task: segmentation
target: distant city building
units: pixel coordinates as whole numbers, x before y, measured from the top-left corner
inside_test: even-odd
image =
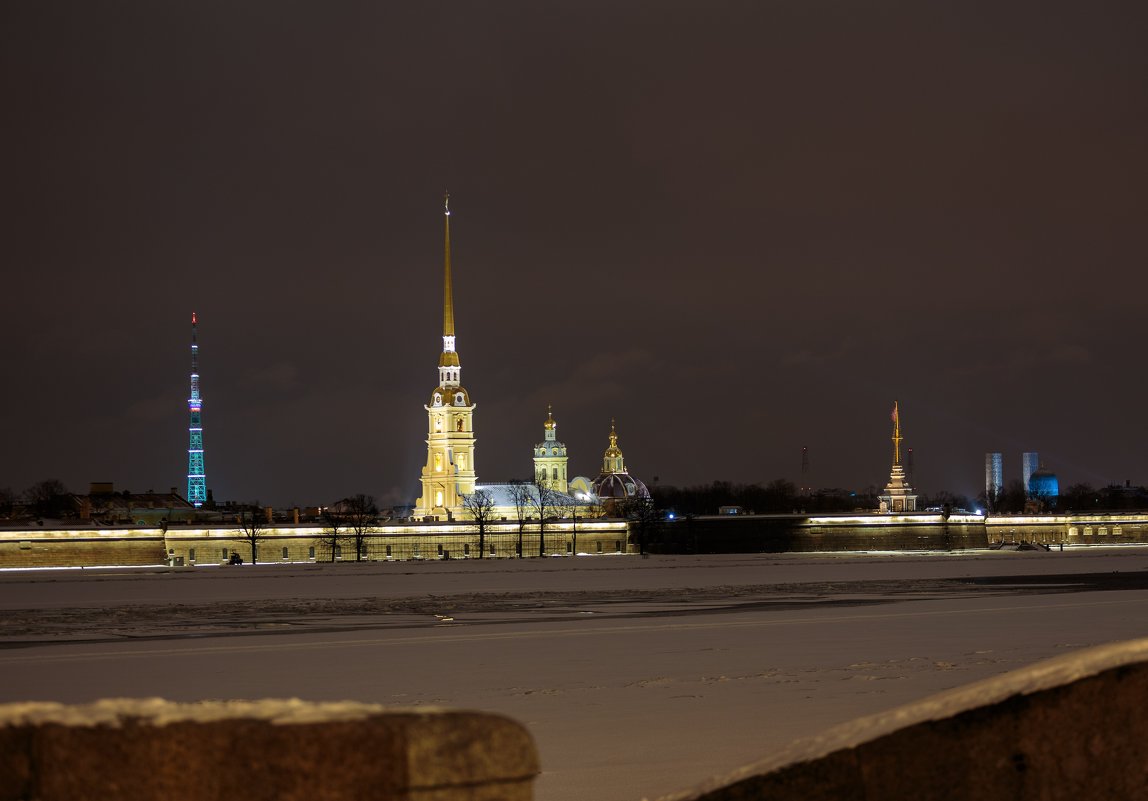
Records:
[[[906,479],[901,457],[901,444],[902,440],[898,405],[895,400],[892,416],[893,428],[893,463],[889,481],[882,494],[878,496],[882,513],[894,513],[916,511],[917,496]]]
[[[178,495],[177,487],[172,487],[168,493],[115,491],[113,482],[91,482],[88,495],[74,495],[79,519],[99,525],[127,525],[150,526],[172,523],[191,523],[197,516],[194,505]]]
[[[446,520],[455,518],[462,507],[462,497],[475,492],[475,478],[473,414],[476,407],[460,382],[460,359],[455,347],[450,239],[449,195],[444,202],[444,272],[443,349],[438,364],[439,382],[425,408],[428,414],[427,462],[421,473],[422,494],[415,511],[416,518]]]
[[[1021,478],[1026,492],[1031,493],[1030,480],[1031,476],[1040,468],[1039,452],[1026,452],[1022,454],[1022,473]]]
[[[557,424],[552,415],[552,409],[548,407],[548,417],[544,424],[544,440],[535,445],[534,454],[535,475],[537,482],[551,489],[564,494],[568,492],[567,464],[568,460],[566,446],[556,439],[556,428]]]
[[[999,497],[1003,489],[1003,458],[1001,452],[990,452],[985,455],[985,488],[986,498],[991,499]]]

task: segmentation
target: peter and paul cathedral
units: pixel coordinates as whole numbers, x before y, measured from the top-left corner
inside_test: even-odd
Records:
[[[425,408],[428,416],[427,461],[421,473],[422,494],[415,510],[416,519],[450,520],[459,518],[463,496],[474,492],[476,478],[474,456],[475,444],[473,414],[476,407],[460,380],[461,367],[456,345],[452,284],[449,194],[444,201],[444,275],[443,348],[438,365],[438,381]]]

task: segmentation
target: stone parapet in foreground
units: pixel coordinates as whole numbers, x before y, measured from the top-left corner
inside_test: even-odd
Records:
[[[660,801],[793,801],[911,799],[915,801],[1041,801],[1091,799],[1148,799],[1148,638],[1084,650],[927,698],[922,701],[836,727],[817,737],[799,741],[778,754],[690,791],[663,797]]]
[[[108,700],[77,706],[48,703],[0,704],[0,801],[76,801],[203,801],[208,798],[254,801],[529,801],[539,764],[532,738],[523,726],[503,716],[471,711],[388,711],[379,706],[353,703],[311,703],[295,700],[183,703],[153,700]]]

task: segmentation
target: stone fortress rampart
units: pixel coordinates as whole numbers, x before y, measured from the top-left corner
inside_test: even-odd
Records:
[[[743,553],[894,550],[952,550],[986,548],[1002,543],[1035,543],[1050,546],[1148,543],[1148,513],[1125,514],[1002,516],[919,514],[889,515],[768,515],[716,516],[664,521],[640,534],[627,520],[604,518],[546,523],[545,555],[661,553]],[[173,526],[165,527],[0,528],[0,568],[77,567],[168,565],[175,566],[220,565],[233,553],[250,562],[250,545],[237,525]],[[370,528],[361,558],[368,561],[478,558],[480,538],[473,522],[386,524]],[[262,564],[332,561],[330,530],[315,525],[268,525],[260,531],[257,558]],[[518,523],[502,521],[488,525],[483,544],[483,558],[512,558],[518,555]],[[538,521],[528,521],[522,536],[523,556],[539,555]],[[333,560],[354,561],[353,547],[346,538]]]

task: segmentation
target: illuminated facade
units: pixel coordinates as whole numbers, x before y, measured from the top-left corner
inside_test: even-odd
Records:
[[[190,420],[189,427],[188,470],[187,500],[195,507],[201,507],[206,501],[206,487],[202,419],[202,400],[200,396],[198,366],[197,317],[194,311],[192,317],[192,337],[191,341],[192,367],[190,378],[190,394],[188,402]]]
[[[881,513],[895,513],[915,511],[917,497],[906,479],[901,457],[901,444],[903,440],[901,434],[898,404],[896,402],[892,413],[893,431],[893,463],[889,481],[879,499]]]
[[[534,463],[536,480],[550,489],[565,494],[568,490],[567,464],[568,462],[566,445],[556,439],[556,423],[552,414],[552,409],[548,408],[548,417],[544,424],[544,440],[536,444],[534,450]]]
[[[440,520],[456,519],[462,507],[462,496],[474,493],[475,479],[473,414],[476,407],[460,380],[460,361],[455,346],[455,334],[451,264],[449,195],[444,204],[444,288],[443,347],[438,366],[438,384],[432,392],[429,404],[424,406],[428,414],[427,462],[421,473],[422,494],[414,512],[417,518]]]

